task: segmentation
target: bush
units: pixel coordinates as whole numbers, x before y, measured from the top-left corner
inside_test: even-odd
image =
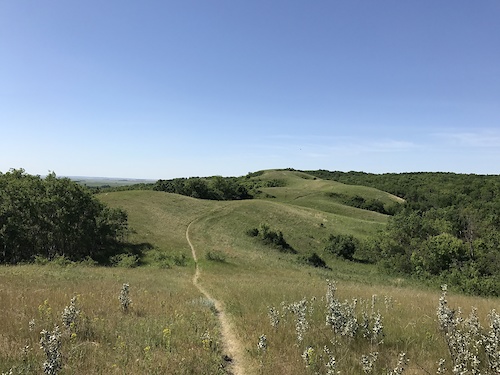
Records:
[[[53,264],[58,266],[65,267],[74,263],[64,255],[56,255],[50,262],[50,264]]]
[[[187,264],[187,258],[185,254],[176,254],[172,256],[172,259],[175,265],[178,266],[186,266]]]
[[[328,267],[325,261],[315,252],[312,253],[312,254],[304,256],[301,257],[301,260],[305,263],[314,267],[321,268],[328,268]]]
[[[246,234],[252,237],[257,237],[259,234],[259,229],[257,228],[254,228],[247,230]]]
[[[359,245],[358,241],[351,235],[330,235],[325,251],[333,254],[337,256],[348,260],[352,260],[355,252]]]
[[[139,264],[139,260],[137,256],[136,255],[124,254],[119,254],[114,256],[110,259],[113,266],[127,268],[134,268],[138,266]]]
[[[269,245],[277,249],[281,252],[290,253],[297,253],[297,251],[290,245],[285,241],[282,231],[275,231],[270,229],[269,225],[263,223],[257,228],[253,228],[246,231],[247,235],[254,237],[258,237],[264,244]]]
[[[225,263],[226,261],[226,257],[222,252],[218,251],[209,251],[206,255],[206,259],[210,261],[220,262],[221,263]]]

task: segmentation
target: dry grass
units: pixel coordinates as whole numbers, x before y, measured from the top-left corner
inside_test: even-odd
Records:
[[[37,374],[42,372],[43,353],[39,348],[40,330],[52,330],[56,323],[62,328],[61,313],[73,296],[78,296],[77,304],[81,312],[73,338],[68,332],[62,337],[63,373],[94,374],[121,373],[125,374],[138,373],[162,374],[223,373],[220,367],[223,361],[218,342],[219,332],[217,319],[210,305],[191,284],[190,269],[173,269],[166,271],[150,269],[116,269],[73,267],[63,268],[51,266],[20,266],[0,268],[0,314],[2,321],[0,332],[0,371],[8,371],[9,367],[25,368],[22,373]],[[132,307],[128,313],[122,313],[118,297],[121,287],[126,282],[130,284]],[[202,336],[207,331],[213,339],[213,344],[203,342]],[[29,323],[33,318],[35,323],[30,330]],[[22,349],[29,345],[27,353],[23,354]]]

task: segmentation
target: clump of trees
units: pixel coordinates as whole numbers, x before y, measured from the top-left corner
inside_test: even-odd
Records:
[[[350,195],[333,192],[330,192],[326,194],[329,197],[337,200],[346,205],[362,209],[376,212],[388,215],[392,215],[396,213],[400,207],[399,203],[390,204],[385,204],[381,201],[376,199],[367,199],[363,197],[358,195],[350,196]]]
[[[269,225],[263,223],[257,228],[253,228],[247,231],[247,234],[250,236],[255,237],[262,241],[264,244],[269,245],[275,248],[281,252],[288,253],[297,253],[297,251],[285,240],[282,232],[278,231],[272,230]]]
[[[12,264],[33,261],[37,256],[50,260],[62,256],[75,262],[88,258],[102,261],[112,255],[110,251],[116,250],[116,244],[124,239],[127,228],[127,214],[123,210],[109,208],[95,198],[88,189],[66,178],[57,178],[53,172],[44,178],[27,174],[23,169],[15,170],[0,174],[0,263]]]
[[[355,252],[359,248],[360,244],[358,240],[354,236],[350,235],[333,235],[333,234],[329,236],[325,250],[327,252],[347,260],[353,260]]]
[[[216,176],[205,178],[196,177],[188,178],[179,178],[167,180],[158,180],[153,187],[153,190],[179,194],[201,199],[218,200],[232,200],[251,199],[253,195],[250,195],[246,186],[240,182],[240,179],[235,177],[227,177]]]
[[[438,280],[442,283],[446,283],[468,293],[484,295],[500,295],[500,235],[494,217],[485,217],[478,211],[454,207],[450,207],[446,209],[433,209],[426,211],[413,210],[408,208],[392,218],[389,223],[386,231],[377,240],[376,248],[379,252],[381,265],[389,271],[415,275],[424,279]]]
[[[328,178],[344,183],[371,186],[391,193],[406,199],[403,208],[391,218],[385,231],[377,238],[371,240],[368,247],[365,243],[362,248],[365,259],[376,260],[389,272],[415,276],[428,281],[447,285],[468,293],[484,295],[500,295],[500,176],[445,173],[411,173],[378,175],[360,172],[342,172],[314,171],[309,173],[322,178]]]

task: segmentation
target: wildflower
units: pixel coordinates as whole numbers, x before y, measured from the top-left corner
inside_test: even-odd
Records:
[[[381,319],[381,315],[379,311],[378,313],[375,317],[373,326],[372,331],[373,335],[372,337],[373,341],[377,343],[378,344],[383,342],[383,327],[384,329]]]
[[[165,327],[167,328],[163,329],[163,339],[167,350],[170,351],[171,347],[171,330],[169,327]]]
[[[447,368],[446,370],[445,363],[446,363],[445,359],[441,358],[438,363],[438,364],[437,374],[446,374]]]
[[[324,348],[324,352],[326,355],[328,359],[328,360],[325,365],[325,366],[327,369],[327,375],[336,375],[336,361],[335,356],[331,353],[330,349],[326,346]]]
[[[259,341],[257,345],[257,349],[260,351],[266,351],[267,347],[267,337],[263,334],[259,337]]]
[[[342,303],[335,298],[329,300],[331,301],[327,304],[326,325],[331,325],[335,333],[339,334],[343,336],[354,337],[357,331],[359,326],[355,312],[355,309],[357,301],[353,299],[352,303],[345,301]]]
[[[378,358],[379,353],[377,352],[372,352],[367,355],[362,355],[361,361],[362,367],[364,373],[367,374],[371,373],[373,370],[374,365]]]
[[[76,322],[79,316],[80,312],[77,307],[76,305],[77,297],[73,297],[71,300],[70,305],[65,307],[62,314],[62,320],[63,324],[68,331],[73,331],[76,325]]]
[[[30,320],[28,324],[29,328],[29,330],[31,333],[34,329],[35,325],[35,320],[34,318]]]
[[[54,327],[54,331],[50,332],[45,330],[41,331],[40,347],[44,352],[46,356],[46,361],[43,362],[44,373],[50,375],[56,375],[58,371],[62,369],[62,359],[60,350],[61,344],[61,334],[57,325]]]
[[[371,308],[372,314],[373,314],[375,310],[375,306],[377,298],[377,295],[375,294],[372,295],[371,304]]]
[[[280,317],[278,311],[273,307],[269,307],[268,310],[268,314],[270,321],[270,323],[272,327],[277,329],[280,321]]]
[[[119,297],[118,297],[121,304],[122,311],[127,312],[130,305],[131,305],[132,301],[130,297],[129,296],[129,284],[125,283],[122,286]]]
[[[297,340],[299,343],[303,341],[304,335],[309,327],[309,325],[306,317],[307,313],[307,301],[304,297],[301,301],[290,304],[290,309],[296,316],[296,330]]]
[[[44,300],[43,304],[39,305],[38,308],[39,314],[41,319],[44,320],[44,319],[47,320],[51,318],[51,314],[52,310],[49,304],[48,300]]]
[[[336,286],[336,282],[334,281],[327,280],[327,288],[326,299],[327,305],[330,304],[331,301],[335,299],[335,293],[337,289]]]
[[[387,311],[391,308],[393,304],[392,297],[388,296],[385,296],[384,299],[384,303],[386,308],[386,312]]]
[[[310,345],[303,353],[302,355],[301,355],[305,363],[306,367],[308,367],[314,364],[315,360],[315,351]]]
[[[309,324],[307,320],[307,314],[308,310],[307,305],[307,301],[305,298],[300,301],[292,303],[288,305],[283,304],[283,309],[288,311],[295,315],[296,319],[296,326],[295,324],[297,339],[299,343],[303,341],[305,333],[309,327]]]
[[[144,356],[146,360],[151,360],[152,356],[151,358],[151,348],[149,345],[147,346],[143,349],[144,353]]]
[[[401,375],[403,372],[405,368],[408,363],[408,359],[406,357],[406,353],[402,352],[399,356],[398,362],[396,366],[392,371],[387,374],[390,375]]]
[[[489,368],[497,373],[500,373],[500,314],[497,313],[496,310],[492,310],[488,315],[490,322],[489,326],[490,330],[486,333],[482,335],[483,342]]]
[[[204,333],[201,337],[203,348],[208,351],[211,347],[213,342],[212,336],[211,338],[210,334],[208,330],[204,332]]]

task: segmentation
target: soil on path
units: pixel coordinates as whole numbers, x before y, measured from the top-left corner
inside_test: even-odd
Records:
[[[189,238],[189,230],[194,221],[188,225],[186,232],[186,238],[192,252],[192,256],[195,262],[195,273],[193,277],[193,283],[198,289],[208,300],[212,301],[216,309],[221,328],[221,334],[223,342],[223,346],[226,353],[225,356],[230,362],[228,368],[231,374],[238,375],[244,375],[245,373],[243,363],[243,349],[235,335],[232,326],[227,317],[224,310],[224,307],[221,302],[213,298],[199,282],[200,274],[200,270],[195,249]]]

